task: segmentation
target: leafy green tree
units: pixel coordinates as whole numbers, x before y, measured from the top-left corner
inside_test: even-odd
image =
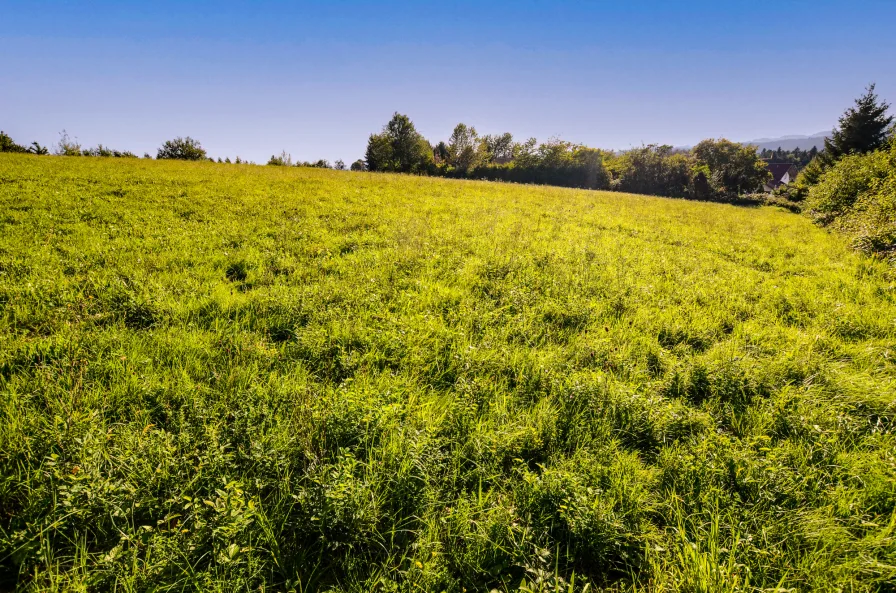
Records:
[[[513,135],[508,133],[497,135],[486,135],[483,139],[487,162],[507,162],[513,157]]]
[[[448,145],[444,141],[440,141],[433,149],[435,159],[437,163],[443,163],[447,164],[449,158],[449,154]]]
[[[350,169],[353,171],[366,171],[367,169],[364,159],[359,159],[351,164]]]
[[[770,177],[770,173],[758,154],[755,146],[744,145],[724,139],[708,139],[702,141],[692,149],[692,153],[698,164],[708,166],[710,184],[714,192],[719,195],[730,197],[759,190]]]
[[[647,145],[627,151],[615,162],[614,169],[617,179],[613,187],[624,192],[658,195],[673,197],[684,197],[689,194],[691,182],[691,164],[688,156],[674,151],[672,145]]]
[[[454,129],[448,143],[448,163],[452,166],[461,171],[466,171],[476,166],[482,161],[481,154],[479,150],[479,140],[478,135],[474,127],[459,122]]]
[[[190,160],[195,161],[207,159],[206,151],[201,146],[198,140],[195,140],[188,136],[184,138],[178,137],[172,140],[167,140],[158,151],[156,159]]]
[[[433,149],[425,139],[417,131],[412,121],[406,116],[396,112],[380,134],[372,134],[369,139],[365,157],[368,170],[373,171],[391,171],[409,173],[421,173],[429,171],[433,164]]]
[[[832,136],[825,140],[825,147],[823,155],[823,164],[827,166],[846,155],[867,153],[884,147],[890,133],[889,128],[894,120],[894,116],[888,116],[889,104],[880,100],[874,91],[876,85],[870,84],[863,96],[855,100],[855,105],[851,107],[840,117],[838,128],[834,130]]]
[[[432,148],[429,144],[416,130],[415,126],[407,116],[395,113],[392,119],[386,127],[386,132],[392,145],[394,157],[397,163],[397,172],[425,172],[433,162],[433,153]]]
[[[371,134],[369,138],[365,154],[366,169],[370,171],[393,171],[397,170],[397,164],[394,155],[392,144],[385,132],[380,134]]]
[[[340,170],[341,171],[346,169],[345,163],[342,159],[338,159],[334,164],[333,168],[336,170]]]
[[[5,152],[22,153],[27,151],[26,148],[14,142],[10,136],[4,132],[0,130],[0,152]]]
[[[521,167],[530,167],[535,166],[539,163],[538,146],[538,140],[533,137],[521,143],[514,143],[512,149],[512,158],[515,164]]]

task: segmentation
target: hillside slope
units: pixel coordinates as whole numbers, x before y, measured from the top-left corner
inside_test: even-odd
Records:
[[[307,169],[145,161],[0,155],[0,579],[0,588],[96,590],[433,591],[536,590],[723,591],[782,587],[799,590],[881,591],[896,582],[896,322],[896,285],[885,266],[853,254],[842,239],[784,211],[585,191]]]

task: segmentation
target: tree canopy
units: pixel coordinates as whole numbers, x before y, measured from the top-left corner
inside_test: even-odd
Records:
[[[880,100],[875,92],[875,83],[868,86],[864,95],[855,100],[855,105],[849,108],[839,119],[838,128],[834,130],[831,137],[825,140],[825,146],[823,157],[825,164],[829,165],[847,154],[862,154],[883,148],[886,145],[890,127],[894,120],[893,116],[887,115],[890,105]]]
[[[167,140],[158,151],[156,159],[197,160],[203,160],[207,158],[206,152],[201,146],[198,140],[193,139],[189,136],[184,138],[178,137],[172,140]]]
[[[426,172],[433,164],[433,151],[431,146],[417,131],[412,121],[406,116],[396,112],[380,134],[372,134],[369,139],[365,157],[368,170],[373,171],[388,171],[408,173],[419,173]]]

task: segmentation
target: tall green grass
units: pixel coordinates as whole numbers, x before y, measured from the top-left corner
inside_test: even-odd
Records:
[[[0,155],[0,588],[36,591],[720,591],[893,591],[896,586],[896,281],[887,266],[852,253],[842,239],[784,211],[584,191],[306,169]]]

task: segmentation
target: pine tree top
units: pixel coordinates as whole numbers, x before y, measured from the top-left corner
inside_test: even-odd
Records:
[[[864,95],[855,101],[855,105],[849,108],[839,119],[838,129],[834,130],[831,138],[825,140],[825,152],[828,160],[833,161],[844,155],[854,153],[866,153],[879,149],[886,143],[894,117],[887,115],[890,105],[880,100],[875,92],[875,83],[868,86]]]

